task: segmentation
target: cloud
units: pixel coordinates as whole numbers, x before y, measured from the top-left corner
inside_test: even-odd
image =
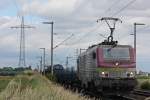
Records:
[[[88,48],[89,45],[96,44],[102,41],[105,39],[98,34],[101,34],[105,36],[108,36],[110,32],[107,26],[104,22],[96,23],[96,19],[106,16],[111,16],[117,12],[131,1],[123,0],[64,0],[16,0],[19,10],[18,14],[25,15],[25,24],[31,24],[37,28],[33,29],[25,29],[26,39],[26,49],[28,57],[29,64],[37,63],[36,55],[41,55],[39,48],[46,47],[50,52],[50,34],[51,30],[50,29],[50,25],[44,25],[40,23],[44,21],[49,21],[54,20],[54,32],[59,34],[54,36],[54,45],[58,44],[68,37],[72,34],[76,35],[73,37],[55,50],[56,57],[55,62],[60,62],[56,60],[65,61],[65,57],[69,55],[74,55],[74,49],[79,48]],[[150,19],[149,21],[150,13],[150,9],[149,4],[147,0],[137,0],[121,12],[114,17],[119,17],[123,22],[122,24],[118,23],[116,25],[116,29],[114,34],[114,38],[119,41],[120,44],[128,44],[133,45],[133,36],[129,35],[133,32],[133,23],[136,22],[141,23],[145,23],[146,25],[150,25]],[[0,48],[2,51],[0,54],[6,54],[5,50],[10,48],[13,52],[7,53],[11,55],[18,56],[17,54],[19,50],[19,42],[20,30],[11,30],[9,27],[17,25],[20,25],[20,20],[16,17],[11,16],[7,15],[2,15],[0,18]],[[137,49],[138,59],[142,59],[140,58],[146,59],[150,57],[149,53],[150,49],[148,42],[149,42],[149,27],[142,29],[142,28],[147,26],[137,26]],[[8,10],[8,7],[12,7],[13,3],[8,0],[5,0],[0,3],[3,11]],[[8,65],[6,60],[8,59],[9,64],[13,65],[18,59],[10,61],[12,58],[8,56],[4,57],[5,61],[1,61],[1,63]],[[10,12],[17,12],[12,9]],[[69,54],[65,52],[69,49]],[[6,4],[6,7],[2,6]],[[49,56],[48,59],[49,61]],[[138,64],[139,65],[142,63]]]
[[[76,4],[77,0],[65,0],[61,1],[57,0],[50,0],[46,2],[43,2],[39,0],[32,0],[34,1],[29,3],[31,4],[25,3],[24,2],[22,9],[23,13],[27,13],[29,12],[36,15],[53,16],[51,15],[61,16],[65,16],[67,14],[72,13],[70,12],[74,11]]]
[[[6,8],[11,5],[12,1],[11,3],[10,0],[1,0],[0,3],[0,10],[4,10]]]

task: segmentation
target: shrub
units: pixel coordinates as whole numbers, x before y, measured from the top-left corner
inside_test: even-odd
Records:
[[[23,74],[30,76],[34,75],[34,72],[30,70],[26,70],[28,71],[24,71]]]
[[[141,89],[145,89],[150,90],[150,82],[148,81],[146,81],[141,84]]]
[[[46,76],[49,80],[56,82],[56,77],[50,73],[47,73]]]

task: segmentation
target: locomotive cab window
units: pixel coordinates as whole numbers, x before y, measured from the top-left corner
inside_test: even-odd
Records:
[[[129,48],[125,48],[117,47],[118,48],[114,48],[110,50],[107,50],[110,48],[103,48],[104,55],[104,59],[110,60],[114,59],[112,60],[119,60],[117,59],[122,60],[130,60],[130,57]]]
[[[92,53],[93,59],[96,59],[96,53],[94,52]]]

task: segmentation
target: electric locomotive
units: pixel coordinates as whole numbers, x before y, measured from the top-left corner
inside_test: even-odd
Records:
[[[81,53],[78,58],[77,63],[77,74],[83,88],[89,88],[100,91],[113,90],[118,90],[123,91],[127,90],[128,91],[134,89],[137,83],[135,78],[136,72],[135,54],[133,46],[127,45],[119,45],[118,42],[113,40],[113,32],[115,28],[115,24],[114,27],[110,27],[111,33],[111,34],[108,38],[108,39],[101,43],[90,47],[84,52]],[[118,19],[116,18],[102,18],[103,21],[104,19],[107,23],[108,20],[118,21]]]

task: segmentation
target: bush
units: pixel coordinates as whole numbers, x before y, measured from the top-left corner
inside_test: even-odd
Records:
[[[30,70],[26,70],[28,71],[24,71],[23,74],[30,76],[34,75],[34,72]]]
[[[145,89],[150,90],[150,82],[148,81],[146,81],[141,84],[141,89]]]
[[[56,77],[50,73],[46,73],[46,77],[50,80],[56,82]]]

